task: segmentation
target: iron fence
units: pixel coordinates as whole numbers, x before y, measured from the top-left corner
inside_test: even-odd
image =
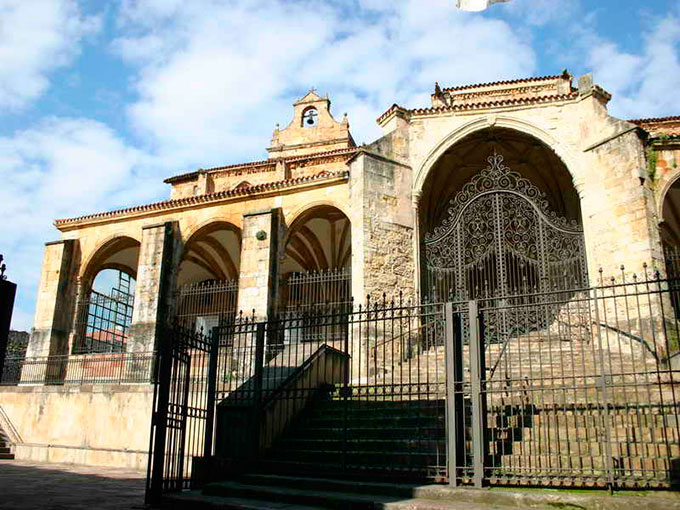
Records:
[[[155,355],[152,351],[141,353],[116,353],[38,357],[12,357],[6,358],[0,377],[0,385],[47,384],[63,384],[70,385],[93,384],[110,384],[151,383],[152,368],[155,361]]]
[[[280,291],[281,295],[280,299],[284,306],[284,310],[297,312],[311,308],[323,308],[330,305],[347,304],[351,302],[351,271],[347,268],[336,268],[312,272],[292,273],[282,283]]]
[[[332,476],[366,476],[413,481],[426,480],[479,486],[513,484],[538,486],[669,487],[677,483],[680,454],[680,408],[677,392],[680,328],[671,303],[675,282],[648,271],[638,276],[622,271],[616,280],[600,279],[598,286],[539,292],[540,286],[525,293],[460,302],[421,304],[381,300],[358,306],[332,305],[287,313],[266,322],[238,316],[191,344],[177,338],[197,333],[170,331],[164,371],[160,373],[157,394],[171,396],[157,401],[155,427],[151,468],[148,494],[197,486],[210,479],[233,477],[245,471]],[[167,434],[184,434],[171,440],[158,431],[165,426]]]
[[[238,280],[211,280],[202,282],[187,284],[180,287],[177,293],[177,307],[176,316],[178,323],[186,325],[191,323],[196,331],[203,330],[207,332],[213,327],[217,326],[227,318],[233,318],[236,312],[238,288]]]

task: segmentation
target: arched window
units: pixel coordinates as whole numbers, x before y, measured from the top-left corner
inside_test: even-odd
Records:
[[[103,269],[97,273],[87,299],[82,305],[81,332],[73,349],[74,354],[116,352],[125,352],[129,329],[131,325],[134,304],[135,280],[131,275],[118,269]]]
[[[314,127],[318,125],[318,113],[317,109],[313,107],[309,107],[303,112],[302,119],[302,127],[308,128],[310,127]]]

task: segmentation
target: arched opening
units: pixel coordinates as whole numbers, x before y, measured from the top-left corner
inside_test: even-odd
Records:
[[[285,255],[281,268],[282,280],[279,297],[283,310],[306,309],[321,305],[336,305],[349,303],[351,296],[351,224],[346,215],[337,208],[327,205],[321,205],[307,210],[294,220],[290,226],[286,240]]]
[[[202,328],[206,332],[234,315],[236,311],[239,273],[240,267],[241,231],[231,223],[218,221],[204,226],[195,232],[186,242],[178,273],[178,294],[176,315],[179,321],[191,324],[195,328]]]
[[[86,270],[81,278],[81,294],[78,301],[76,331],[72,346],[72,354],[125,352],[133,313],[136,278],[140,244],[137,240],[127,237],[117,237],[100,248],[91,259]]]
[[[567,168],[555,152],[535,137],[507,128],[487,128],[471,134],[448,149],[432,168],[424,183],[420,204],[422,288],[424,298],[438,301],[474,299],[485,296],[503,296],[549,290],[570,289],[586,283],[587,276],[579,197]]]
[[[674,289],[671,293],[671,301],[677,317],[680,317],[680,202],[680,179],[676,179],[668,189],[663,199],[662,212],[662,220],[660,224],[660,233],[666,266],[666,273],[669,280],[669,284]]]

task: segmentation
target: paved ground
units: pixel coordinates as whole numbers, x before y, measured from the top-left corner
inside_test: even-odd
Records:
[[[133,508],[141,508],[143,504],[145,481],[145,473],[124,469],[37,463],[0,460],[0,509],[25,510],[129,510]]]

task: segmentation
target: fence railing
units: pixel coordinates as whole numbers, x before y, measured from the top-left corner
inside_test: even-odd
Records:
[[[58,385],[151,383],[155,357],[155,352],[143,352],[141,353],[116,353],[38,357],[11,357],[6,359],[0,376],[0,385],[35,385],[39,384]]]
[[[166,375],[160,374],[157,395],[167,394],[155,410],[167,422],[156,422],[154,451],[158,466],[154,482],[158,491],[198,486],[221,470],[253,469],[252,458],[267,469],[287,473],[302,469],[315,474],[396,476],[400,479],[446,481],[453,485],[514,485],[631,488],[673,487],[677,482],[680,453],[680,369],[678,362],[680,322],[676,317],[672,297],[678,282],[646,270],[638,276],[623,271],[614,279],[599,278],[599,286],[481,298],[463,302],[416,304],[378,300],[365,305],[319,305],[266,320],[239,317],[205,335],[179,329],[167,331]]]

